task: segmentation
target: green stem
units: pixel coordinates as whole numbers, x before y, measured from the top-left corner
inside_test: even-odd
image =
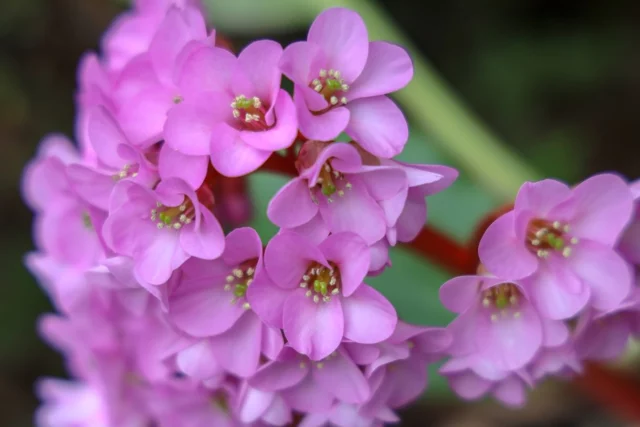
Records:
[[[458,98],[427,61],[418,54],[419,50],[405,37],[395,23],[391,22],[374,0],[311,0],[310,3],[320,11],[331,6],[342,6],[356,10],[365,20],[371,40],[387,40],[401,45],[413,54],[415,71],[413,80],[407,87],[394,94],[411,120],[412,125],[435,137],[432,141],[439,145],[441,150],[454,158],[469,175],[500,200],[512,200],[521,184],[526,181],[539,179],[539,175],[510,150],[493,134],[478,119]]]

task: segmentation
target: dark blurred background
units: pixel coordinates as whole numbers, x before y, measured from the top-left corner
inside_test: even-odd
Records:
[[[601,170],[616,170],[634,179],[640,172],[639,116],[640,108],[640,2],[632,0],[573,1],[539,0],[430,1],[396,0],[380,3],[468,106],[517,152],[545,174],[572,181]],[[0,170],[0,269],[4,278],[0,302],[0,426],[19,427],[31,425],[31,414],[38,403],[32,393],[33,380],[42,375],[64,375],[60,357],[41,342],[34,331],[38,315],[51,309],[46,297],[22,265],[23,254],[31,249],[31,214],[21,201],[19,185],[22,168],[32,155],[40,138],[53,130],[72,135],[76,65],[81,53],[98,47],[100,35],[126,2],[109,0],[0,0],[0,143],[3,166]],[[427,400],[407,411],[405,425],[492,426],[615,426],[617,422],[566,385],[547,384],[533,396],[529,406],[520,412],[506,411],[489,402],[462,406],[446,399]],[[292,7],[275,16],[273,24],[255,29],[250,35],[222,21],[224,14],[213,20],[239,48],[251,38],[271,37],[284,42],[305,37],[306,29],[294,23]],[[306,1],[297,0],[296,9],[304,10]],[[232,2],[218,2],[214,6],[219,9]],[[233,18],[242,24],[242,11]]]

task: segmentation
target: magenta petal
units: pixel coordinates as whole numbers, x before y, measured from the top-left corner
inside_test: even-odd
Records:
[[[223,369],[218,365],[212,351],[210,342],[205,339],[179,352],[176,357],[176,362],[178,367],[181,371],[189,376],[199,380],[205,380],[217,375],[224,373]]]
[[[317,44],[301,41],[290,44],[284,51],[280,63],[280,68],[285,75],[296,84],[306,86],[315,78],[320,69],[326,61],[320,47]]]
[[[297,227],[293,227],[288,230],[295,232],[304,236],[308,239],[314,243],[318,244],[324,240],[330,233],[330,230],[321,215],[318,212],[310,221]]]
[[[307,40],[320,46],[327,57],[327,68],[338,70],[342,73],[342,77],[349,83],[353,82],[361,73],[366,63],[369,46],[367,29],[361,17],[354,11],[344,8],[329,8],[316,17],[309,30]]]
[[[336,263],[340,272],[341,285],[343,296],[348,297],[361,285],[368,272],[370,264],[370,252],[369,248],[364,240],[354,233],[345,232],[331,235],[321,243],[319,247],[327,259]]]
[[[423,360],[419,358],[415,357],[393,365],[395,369],[387,373],[393,385],[393,391],[387,404],[393,408],[404,406],[416,399],[425,389],[427,385],[427,369]]]
[[[589,287],[584,285],[578,277],[560,263],[549,263],[553,260],[547,260],[546,265],[541,265],[536,275],[531,278],[531,286],[529,287],[531,294],[531,298],[537,308],[542,315],[555,320],[559,320],[571,318],[584,308],[589,300],[591,292]]]
[[[443,284],[440,289],[439,293],[442,304],[449,310],[455,313],[462,313],[480,301],[480,292],[481,286],[486,280],[486,284],[490,286],[496,282],[500,283],[499,279],[485,277],[474,275],[466,275],[453,278]]]
[[[205,207],[201,205],[201,220],[198,228],[194,227],[185,227],[180,234],[180,243],[185,252],[192,256],[204,259],[214,259],[220,256],[224,249],[224,233],[218,221],[212,213]]]
[[[262,255],[262,243],[260,238],[256,231],[249,227],[242,227],[232,230],[227,236],[225,246],[225,250],[222,256],[225,264],[233,266],[248,260],[256,258],[260,259]]]
[[[494,396],[508,406],[519,407],[524,405],[526,398],[524,385],[522,381],[517,378],[515,374],[512,374],[504,380],[498,383],[493,392]]]
[[[187,155],[208,155],[210,150],[210,143],[212,135],[212,130],[215,124],[215,119],[221,115],[219,111],[223,106],[222,93],[211,93],[209,97],[202,96],[195,100],[188,99],[175,106],[169,111],[164,127],[164,137],[167,145],[180,152]],[[224,105],[224,109],[229,109],[229,105]],[[211,98],[211,102],[207,102],[207,98]]]
[[[282,391],[281,394],[287,404],[293,409],[298,411],[315,413],[328,411],[334,403],[335,399],[334,395],[319,385],[314,379],[312,375],[308,375],[305,379],[295,386],[291,388]]]
[[[220,123],[213,128],[210,147],[211,153],[211,161],[214,167],[222,174],[229,177],[235,177],[244,175],[254,171],[264,163],[271,154],[271,151],[260,150],[252,147],[243,141],[241,136],[241,132],[231,127],[225,123]]]
[[[250,385],[261,390],[268,391],[276,391],[289,388],[301,382],[305,377],[309,370],[308,364],[302,365],[295,361],[277,361],[270,362],[262,366],[249,381]]]
[[[101,162],[116,169],[120,169],[123,165],[122,159],[118,156],[117,149],[118,145],[128,143],[124,135],[116,122],[109,112],[104,107],[98,107],[89,113],[87,128],[90,141]]]
[[[284,332],[289,344],[298,352],[306,355],[313,360],[323,359],[336,350],[343,337],[344,325],[343,312],[339,298],[333,298],[327,302],[314,303],[310,297],[305,296],[306,289],[298,289],[289,296],[284,304],[283,319]]]
[[[270,201],[267,208],[267,216],[272,222],[280,227],[288,228],[297,227],[310,221],[318,213],[318,205],[312,201],[311,196],[306,180],[299,178],[294,178],[282,187],[274,196]]]
[[[67,167],[66,172],[72,183],[74,189],[83,200],[101,209],[108,210],[110,196],[114,186],[114,180],[112,176],[98,171],[93,168],[80,164],[72,164]]]
[[[276,285],[286,289],[290,289],[297,288],[301,281],[303,276],[312,262],[319,262],[320,264],[328,266],[326,259],[320,250],[308,240],[302,236],[292,232],[284,231],[272,238],[265,250],[264,260],[267,273]]]
[[[238,57],[238,64],[243,70],[250,81],[256,92],[252,96],[257,96],[264,102],[275,102],[274,97],[280,86],[280,72],[278,65],[283,52],[282,47],[277,42],[270,40],[259,40],[250,44],[242,50]]]
[[[240,377],[245,378],[254,374],[258,368],[261,349],[261,332],[262,325],[258,317],[247,313],[239,319],[231,329],[220,335],[211,338],[212,350],[215,356],[216,361],[229,372]]]
[[[305,98],[304,92],[308,92],[309,97],[322,97],[310,88],[296,85],[294,91],[294,100],[298,117],[298,123],[301,133],[306,137],[310,139],[323,140],[330,140],[337,137],[340,133],[344,131],[349,122],[351,113],[347,108],[343,107],[334,108],[321,114],[312,114]]]
[[[368,383],[362,372],[355,363],[339,351],[336,355],[329,358],[323,363],[322,368],[312,369],[312,376],[320,385],[333,394],[340,400],[345,402],[354,404],[363,403],[369,398],[370,390]]]
[[[262,346],[261,350],[264,355],[271,360],[275,360],[278,356],[282,350],[284,346],[284,340],[281,329],[277,328],[270,327],[266,325],[263,325],[262,330]]]
[[[535,212],[536,216],[545,217],[558,205],[568,199],[571,195],[571,190],[566,184],[552,179],[546,179],[535,182],[527,182],[523,184],[518,193],[515,202],[515,211],[521,211],[523,210]]]
[[[569,338],[569,331],[567,326],[564,322],[556,320],[549,319],[543,316],[541,317],[543,332],[543,344],[547,347],[556,347],[561,345],[565,343]]]
[[[147,247],[143,249],[136,264],[135,271],[143,280],[153,285],[160,285],[167,281],[171,275],[172,271],[176,269],[186,261],[188,257],[180,247],[178,243],[180,237],[180,233],[170,230],[163,230],[158,231]]]
[[[282,316],[284,303],[290,294],[290,290],[285,290],[272,283],[265,271],[260,274],[257,274],[247,292],[246,297],[251,306],[252,310],[267,324],[277,328],[282,328]]]
[[[227,87],[229,83],[232,71],[235,67],[236,63],[236,57],[230,52],[224,49],[208,46],[195,50],[187,57],[183,61],[176,77],[176,84],[180,88],[187,99],[193,96],[208,92],[223,92]]]
[[[475,400],[487,393],[493,384],[494,383],[481,377],[469,370],[454,374],[448,377],[449,384],[456,394],[467,400]]]
[[[160,150],[158,162],[158,170],[159,174],[162,179],[173,178],[179,178],[188,183],[191,188],[196,189],[203,183],[209,163],[209,157],[204,155],[202,156],[195,156],[187,155],[175,150],[168,145],[163,145]]]
[[[162,140],[163,129],[169,109],[176,104],[172,103],[175,95],[170,91],[166,89],[153,87],[138,94],[130,100],[122,107],[118,113],[118,120],[123,130],[132,144],[138,146],[147,147]]]
[[[350,101],[346,106],[351,113],[349,123],[344,131],[361,145],[365,150],[376,156],[383,158],[390,158],[398,154],[403,150],[408,138],[408,125],[402,112],[392,100],[385,96],[378,96]]]
[[[342,299],[342,310],[344,313],[344,333],[345,337],[355,342],[365,344],[371,344],[380,342],[388,338],[394,331],[397,321],[397,314],[392,304],[379,292],[366,284],[362,284],[350,297]]]
[[[583,241],[577,245],[569,259],[572,271],[591,289],[591,304],[599,310],[606,311],[617,308],[630,293],[632,286],[632,273],[631,268],[615,250],[594,242]]]
[[[233,296],[231,292],[223,290],[224,276],[218,278],[222,283],[212,283],[212,278],[205,278],[194,281],[184,281],[170,298],[170,309],[168,315],[170,320],[179,328],[191,335],[198,337],[206,337],[216,335],[226,331],[231,328],[244,312],[241,304],[232,303]]]
[[[239,404],[238,417],[242,423],[253,423],[259,420],[262,415],[268,410],[274,399],[274,394],[269,392],[265,392],[251,387],[247,387],[242,394],[241,400]]]
[[[538,266],[538,259],[526,249],[524,242],[518,241],[515,231],[514,211],[510,211],[500,217],[489,226],[485,232],[479,244],[478,253],[481,261],[487,269],[489,271],[499,277],[506,279],[518,279],[526,277],[535,272]]]
[[[427,216],[427,206],[423,197],[419,197],[418,190],[414,188],[409,190],[408,196],[402,212],[398,218],[396,223],[397,233],[397,240],[401,242],[409,242],[413,240],[417,237],[425,223]]]
[[[356,80],[351,86],[347,94],[350,99],[356,99],[387,94],[398,90],[406,86],[413,76],[413,65],[410,57],[408,53],[404,48],[387,42],[379,41],[373,41],[369,43],[369,51],[366,63],[362,72]]]
[[[366,186],[369,193],[373,198],[379,201],[391,199],[399,193],[406,190],[408,183],[406,174],[402,169],[394,167],[374,166],[363,165],[361,171],[358,175],[362,181]]]
[[[609,246],[614,245],[630,218],[633,210],[633,201],[632,194],[627,185],[619,176],[611,174],[600,174],[587,179],[574,188],[573,193],[577,215],[570,223],[571,233],[581,238],[593,240]]]
[[[286,91],[279,90],[273,109],[275,113],[275,122],[272,128],[262,131],[243,131],[241,134],[242,140],[254,148],[261,150],[275,151],[287,148],[291,146],[295,140],[298,131],[296,109],[292,99]]]

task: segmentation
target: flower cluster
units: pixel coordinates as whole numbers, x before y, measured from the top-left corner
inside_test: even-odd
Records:
[[[194,0],[135,1],[135,8],[118,19],[105,36],[101,55],[87,54],[80,63],[76,134],[78,148],[59,134],[46,137],[24,174],[23,195],[36,214],[34,232],[37,249],[25,259],[60,313],[44,316],[40,325],[43,336],[65,354],[72,381],[45,379],[37,387],[44,404],[37,413],[37,425],[59,427],[298,425],[375,426],[398,419],[393,410],[417,398],[426,386],[426,366],[447,352],[453,340],[448,330],[409,325],[398,320],[394,306],[364,280],[390,266],[388,247],[415,239],[426,219],[425,197],[445,189],[455,180],[458,172],[448,167],[401,163],[391,158],[403,151],[409,131],[402,112],[386,95],[405,86],[414,74],[411,59],[402,48],[382,41],[370,42],[362,19],[352,10],[336,8],[323,11],[312,24],[306,40],[283,48],[271,40],[255,41],[236,55],[216,41],[215,32],[208,30],[199,4]],[[246,176],[275,158],[294,160],[297,173],[271,200],[267,215],[281,230],[265,246],[254,229],[236,226],[245,220],[250,203],[245,192],[222,191],[220,183]],[[294,83],[293,96],[280,87],[283,74]],[[348,141],[335,142],[344,133]]]
[[[615,174],[600,174],[592,177],[572,188],[560,182],[549,179],[523,185],[517,195],[513,209],[500,217],[488,227],[479,244],[480,264],[477,275],[457,277],[444,284],[439,292],[445,307],[460,315],[448,326],[454,341],[448,352],[452,357],[441,369],[455,391],[464,398],[473,399],[489,393],[509,405],[522,405],[525,400],[525,389],[549,375],[571,376],[582,371],[583,360],[610,360],[621,355],[630,337],[640,335],[640,291],[638,280],[638,202],[638,183],[629,184]]]

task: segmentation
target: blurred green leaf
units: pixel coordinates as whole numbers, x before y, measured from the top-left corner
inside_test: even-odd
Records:
[[[215,0],[204,0],[209,16],[215,27],[228,34],[238,34],[249,35],[256,33],[285,31],[304,27],[312,20],[315,15],[316,10],[309,7],[309,3],[298,0],[237,0],[226,2]]]

